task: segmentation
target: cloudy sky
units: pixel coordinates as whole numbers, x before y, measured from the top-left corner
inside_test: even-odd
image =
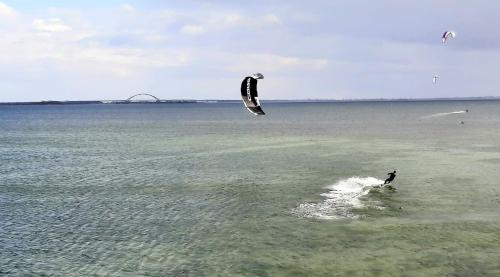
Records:
[[[123,99],[138,92],[151,93],[163,99],[238,99],[241,78],[251,73],[262,72],[266,78],[259,83],[260,99],[344,99],[367,98],[412,98],[474,96],[500,96],[500,1],[483,0],[469,1],[455,0],[371,0],[247,1],[143,0],[139,1],[95,0],[56,1],[0,0],[0,101]],[[458,36],[443,46],[440,35],[446,30],[455,30]],[[441,76],[437,85],[431,84],[434,74]]]

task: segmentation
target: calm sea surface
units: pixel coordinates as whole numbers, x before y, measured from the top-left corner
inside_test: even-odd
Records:
[[[263,103],[267,116],[257,117],[249,114],[240,104],[162,104],[31,106],[0,106],[0,276],[48,275],[53,276],[406,276],[500,276],[500,101],[439,101],[435,102],[299,103]],[[371,183],[385,179],[387,172],[397,170],[394,192],[387,189],[370,189]],[[468,113],[443,114],[467,109]]]

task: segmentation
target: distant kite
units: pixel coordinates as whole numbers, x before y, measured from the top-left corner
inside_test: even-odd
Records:
[[[434,75],[433,78],[433,83],[436,84],[437,80],[439,77],[438,75]]]
[[[265,77],[260,73],[256,73],[249,76],[245,77],[241,85],[241,95],[243,102],[245,106],[252,114],[257,115],[265,115],[265,114],[261,107],[258,99],[257,86],[257,79],[262,79]]]
[[[442,36],[442,42],[445,43],[446,43],[449,38],[455,38],[456,35],[454,31],[446,31]]]

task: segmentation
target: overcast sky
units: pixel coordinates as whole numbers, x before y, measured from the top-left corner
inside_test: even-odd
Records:
[[[473,96],[500,96],[500,1],[482,0],[471,1],[455,0],[392,0],[258,1],[191,1],[187,0],[167,1],[154,0],[126,1],[107,0],[55,1],[32,0],[0,1],[0,101],[123,99],[140,92],[153,94],[162,99],[239,99],[239,87],[243,77],[255,72],[262,72],[266,78],[259,82],[260,99],[322,99],[450,97]],[[440,42],[444,30],[454,30],[458,36],[444,45]],[[431,81],[435,74],[441,76],[435,86]]]

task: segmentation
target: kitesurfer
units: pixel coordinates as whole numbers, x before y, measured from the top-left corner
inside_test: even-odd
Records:
[[[396,172],[395,170],[392,172],[388,173],[389,177],[384,181],[384,186],[385,184],[389,184],[395,179],[396,175]]]

